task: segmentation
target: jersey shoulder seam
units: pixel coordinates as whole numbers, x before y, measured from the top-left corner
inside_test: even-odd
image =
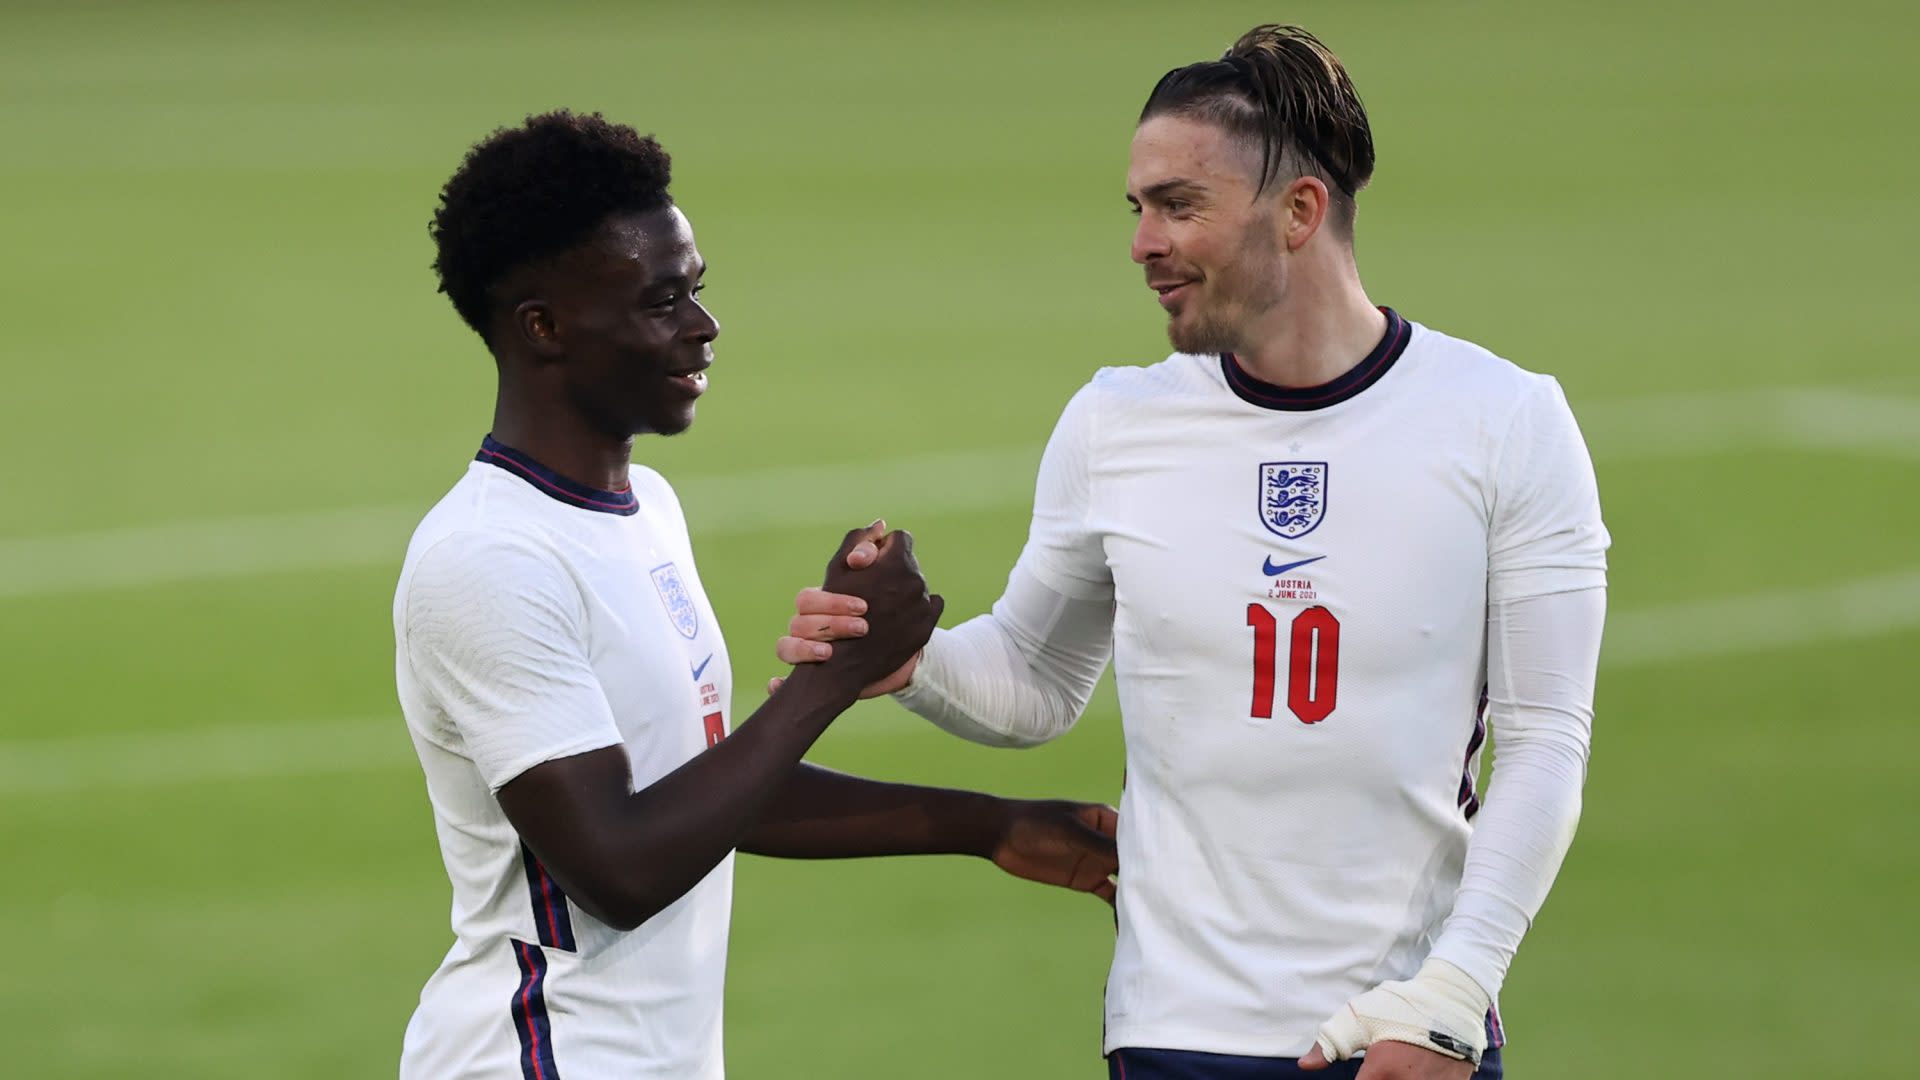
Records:
[[[1553,376],[1535,372],[1513,365],[1514,369],[1526,378],[1523,392],[1516,394],[1508,407],[1507,413],[1499,426],[1500,435],[1496,444],[1488,475],[1492,498],[1489,502],[1489,526],[1498,514],[1501,492],[1501,480],[1509,449],[1513,442],[1515,431],[1537,396],[1558,385]]]
[[[450,546],[478,541],[488,546],[509,549],[548,565],[567,583],[576,618],[584,617],[586,609],[580,583],[575,574],[553,555],[552,548],[533,536],[517,530],[480,528],[465,526],[448,531],[430,542],[413,561],[404,592],[405,605],[402,612],[402,626],[410,650],[414,618],[413,593],[418,584],[420,569],[435,555],[444,552],[451,558],[454,550]]]

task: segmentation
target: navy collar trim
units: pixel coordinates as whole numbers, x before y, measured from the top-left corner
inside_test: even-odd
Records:
[[[637,513],[639,503],[630,486],[615,492],[589,487],[561,476],[522,452],[500,443],[488,435],[484,439],[475,461],[498,467],[523,479],[548,496],[569,505],[591,511],[627,516]]]
[[[1280,386],[1263,381],[1246,372],[1231,353],[1221,355],[1221,368],[1229,389],[1244,401],[1262,408],[1286,411],[1308,411],[1326,408],[1353,398],[1380,380],[1403,354],[1411,336],[1409,323],[1391,308],[1381,307],[1387,318],[1387,327],[1380,341],[1371,352],[1350,370],[1331,381],[1317,386],[1300,388]]]

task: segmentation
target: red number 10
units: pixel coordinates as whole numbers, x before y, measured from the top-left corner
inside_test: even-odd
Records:
[[[1290,632],[1287,703],[1289,709],[1302,723],[1313,724],[1325,719],[1336,708],[1340,623],[1326,607],[1308,607],[1292,620]],[[1278,625],[1277,619],[1265,606],[1255,602],[1248,605],[1247,623],[1255,632],[1253,665],[1254,671],[1251,716],[1270,720],[1274,711]]]

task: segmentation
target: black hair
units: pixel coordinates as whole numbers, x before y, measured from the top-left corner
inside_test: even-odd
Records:
[[[520,127],[498,129],[473,147],[443,189],[429,230],[438,251],[434,266],[440,285],[464,321],[486,339],[493,289],[512,272],[580,245],[611,215],[654,211],[670,206],[670,157],[652,136],[642,136],[629,126],[611,123],[598,113],[578,114],[564,109],[528,117]]]
[[[1168,72],[1156,84],[1141,113],[1140,121],[1168,113],[1201,119],[1261,148],[1261,171],[1256,192],[1263,191],[1282,175],[1316,175],[1329,186],[1337,219],[1350,231],[1356,193],[1370,181],[1376,159],[1367,113],[1343,65],[1328,48],[1308,31],[1295,26],[1269,24],[1254,28],[1237,40],[1219,60],[1197,62]]]

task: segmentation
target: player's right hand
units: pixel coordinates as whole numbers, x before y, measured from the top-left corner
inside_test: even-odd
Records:
[[[858,596],[810,587],[800,590],[795,599],[795,614],[789,623],[788,634],[777,641],[776,654],[783,664],[797,665],[824,662],[834,655],[833,642],[865,637],[871,629],[865,617],[868,602]],[[849,533],[842,547],[846,567],[853,569],[869,568],[880,556],[879,546],[886,533],[885,520],[877,520],[869,526]],[[896,671],[864,687],[859,697],[870,698],[898,691],[909,682],[920,658],[918,649]],[[769,694],[777,689],[785,679],[775,678],[768,683]]]
[[[883,521],[849,532],[829,564],[820,594],[840,598],[846,607],[864,607],[864,615],[855,620],[864,625],[864,632],[837,638],[842,644],[827,647],[828,655],[809,657],[829,671],[855,679],[863,696],[871,696],[904,669],[908,671],[932,633],[945,606],[942,596],[930,594],[912,551],[912,535],[904,531],[885,533]]]

